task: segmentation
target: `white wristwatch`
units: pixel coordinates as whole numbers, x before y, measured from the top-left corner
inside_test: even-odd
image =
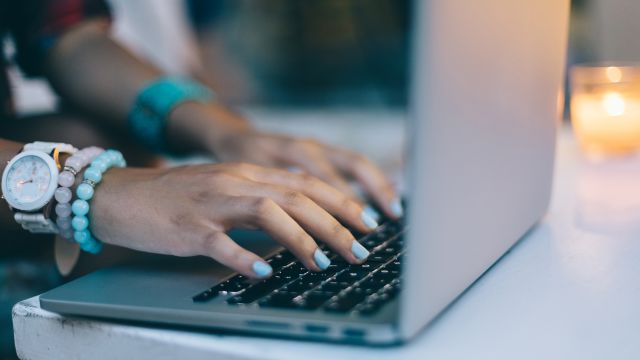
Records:
[[[61,166],[59,160],[59,153],[74,153],[78,150],[69,144],[45,142],[34,142],[25,145],[21,152],[8,162],[3,173],[1,186],[2,190],[2,196],[14,212],[14,218],[25,229],[33,233],[58,233],[57,225],[49,217],[51,201],[58,186],[58,177]]]

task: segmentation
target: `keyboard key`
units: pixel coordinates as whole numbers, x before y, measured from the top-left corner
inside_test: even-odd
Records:
[[[269,279],[260,282],[246,289],[244,292],[237,296],[239,298],[233,301],[235,304],[242,303],[244,304],[251,303],[279,288],[287,282],[283,278],[276,275]]]
[[[356,289],[349,291],[343,295],[342,294],[336,299],[325,305],[324,310],[331,312],[348,312],[365,299],[367,295],[362,289]]]
[[[335,281],[338,282],[354,283],[369,274],[369,272],[363,269],[360,269],[356,267],[350,267],[336,276]]]
[[[322,286],[318,289],[321,291],[330,293],[334,294],[334,295],[347,288],[350,285],[347,283],[327,282],[326,282],[322,284]]]
[[[289,264],[293,261],[295,261],[295,257],[289,252],[288,251],[284,251],[280,253],[273,256],[267,260],[267,261],[273,269],[274,273],[278,271],[284,266]]]
[[[319,307],[333,296],[334,294],[329,292],[317,291],[311,291],[304,296],[303,299],[304,308],[309,309],[315,309]]]
[[[195,302],[204,302],[209,301],[217,296],[218,296],[219,292],[209,289],[193,297],[192,300]]]
[[[295,293],[280,291],[278,291],[269,296],[269,297],[259,301],[259,305],[267,307],[286,308],[296,308],[300,306],[296,304],[292,300],[298,295]]]

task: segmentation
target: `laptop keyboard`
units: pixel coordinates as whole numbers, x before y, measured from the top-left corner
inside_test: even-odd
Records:
[[[194,296],[193,301],[199,303],[210,301],[222,295],[228,304],[240,306],[251,305],[268,308],[311,310],[321,310],[334,313],[347,313],[354,312],[365,316],[374,314],[385,304],[397,296],[401,287],[401,268],[404,255],[403,242],[404,226],[402,221],[389,221],[381,225],[375,232],[363,236],[358,239],[371,253],[366,262],[360,265],[352,265],[344,261],[340,256],[329,251],[323,245],[321,248],[333,263],[323,272],[309,272],[290,252],[285,250],[273,256],[267,260],[273,268],[273,277],[260,281],[250,280],[241,275],[237,275]]]

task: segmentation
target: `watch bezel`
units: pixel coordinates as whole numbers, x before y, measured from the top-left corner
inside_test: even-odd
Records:
[[[2,177],[2,192],[7,203],[14,209],[25,211],[34,211],[44,207],[53,199],[55,191],[57,187],[59,171],[58,166],[53,158],[49,155],[41,151],[32,150],[28,150],[20,153],[10,160],[5,168]],[[28,156],[35,156],[43,160],[49,168],[51,176],[47,190],[42,197],[34,201],[27,203],[18,202],[14,197],[9,195],[8,189],[7,178],[9,171],[15,164],[19,160]]]

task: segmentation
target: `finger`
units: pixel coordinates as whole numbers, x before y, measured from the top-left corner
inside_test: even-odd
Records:
[[[302,193],[301,192],[277,185],[261,184],[261,186],[256,187],[257,195],[273,199],[281,208],[309,233],[317,239],[325,243],[348,262],[354,264],[360,263],[368,257],[369,252],[357,242],[351,232],[347,229],[324,209]]]
[[[242,227],[257,228],[265,231],[279,243],[288,249],[309,269],[313,271],[318,271],[326,269],[331,262],[318,247],[316,243],[307,232],[273,200],[267,197],[253,196],[235,197],[235,208],[228,212],[229,217],[228,221],[233,225]]]
[[[337,218],[354,229],[360,232],[368,232],[374,229],[378,226],[377,219],[377,214],[372,214],[370,210],[365,210],[365,208],[358,200],[348,196],[325,182],[313,176],[303,173],[290,173],[289,171],[257,167],[247,176],[252,180],[260,182],[278,185],[300,192],[309,198],[318,205]]]
[[[397,218],[403,216],[403,209],[399,198],[390,182],[380,169],[364,156],[343,149],[333,148],[327,149],[328,157],[335,165],[339,170],[357,180],[363,187],[367,193],[382,210],[389,216],[393,218]]]
[[[295,164],[296,165],[308,173],[327,182],[340,191],[352,198],[357,199],[357,196],[352,188],[342,175],[328,159],[326,159],[322,151],[307,151],[295,155],[293,159]]]
[[[202,254],[210,257],[224,265],[250,278],[261,279],[271,276],[273,270],[270,265],[257,255],[241,247],[224,233],[219,231],[215,231],[206,235],[203,242],[203,249]]]

